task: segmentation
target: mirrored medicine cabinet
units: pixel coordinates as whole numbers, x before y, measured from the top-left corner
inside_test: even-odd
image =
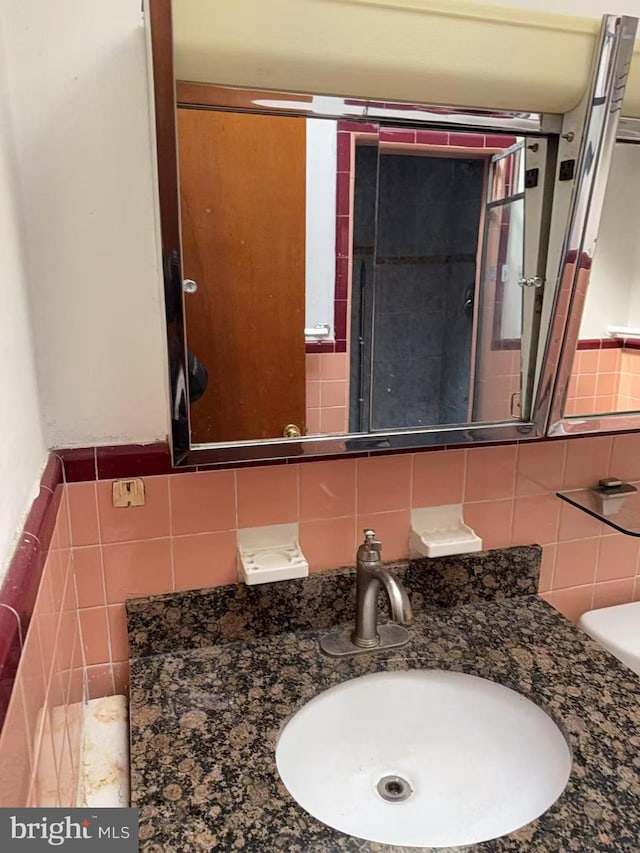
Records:
[[[604,203],[606,225],[612,203],[604,198],[612,157],[612,183],[640,153],[633,145],[635,122],[619,122],[622,94],[635,38],[635,19],[606,15],[583,102],[565,116],[230,88],[208,82],[174,79],[170,0],[149,0],[175,465],[328,455],[383,449],[539,438],[575,412],[574,398],[562,387],[570,347],[585,352],[582,336],[577,344],[577,311],[590,274],[606,279],[612,273],[590,266]],[[612,313],[610,326],[632,325],[631,313]],[[619,384],[616,406],[632,398]]]

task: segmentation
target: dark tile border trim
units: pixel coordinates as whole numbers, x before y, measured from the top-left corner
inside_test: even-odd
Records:
[[[42,575],[42,571],[47,557],[62,495],[63,465],[61,458],[56,454],[51,454],[41,477],[39,493],[33,502],[14,553],[0,588],[0,730],[4,722],[24,642],[33,613]]]
[[[295,465],[326,461],[415,453],[430,453],[456,449],[466,449],[507,445],[559,441],[572,441],[612,434],[604,433],[575,434],[542,438],[526,439],[522,441],[488,441],[475,444],[444,444],[425,447],[401,447],[330,454],[319,453],[314,455],[223,461],[173,467],[168,443],[161,442],[145,445],[120,445],[104,447],[92,447],[56,450],[64,470],[64,482],[69,483],[124,478],[187,473],[251,467],[264,467],[278,465]],[[614,434],[637,433],[637,430],[622,430]]]
[[[577,346],[577,350],[585,350],[614,349],[621,348],[629,345],[623,339],[617,338],[598,338],[596,339],[583,339],[578,341]]]

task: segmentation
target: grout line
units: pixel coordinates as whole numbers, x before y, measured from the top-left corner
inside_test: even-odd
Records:
[[[108,604],[106,576],[102,537],[102,522],[97,495],[97,485],[94,484],[94,490],[98,523],[98,542],[100,562],[100,568],[102,584],[104,618],[106,622],[107,650],[107,656],[110,665],[112,655],[111,648],[111,633],[107,608]],[[84,653],[84,641],[82,641],[83,661],[86,681],[86,669],[87,665]],[[75,587],[76,597],[76,606],[79,619],[80,609],[78,605],[77,586]],[[87,698],[88,696],[88,681],[87,683]],[[75,583],[75,572],[74,570],[74,585]],[[113,672],[111,678],[113,684]]]
[[[83,676],[83,704],[85,704],[89,697],[88,688],[87,667],[81,621],[80,620],[80,611],[75,574],[73,574],[76,619],[77,625],[77,635],[80,641],[80,653]]]

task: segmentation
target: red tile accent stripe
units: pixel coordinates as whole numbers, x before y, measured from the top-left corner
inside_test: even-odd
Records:
[[[617,338],[597,338],[595,339],[582,339],[578,341],[577,348],[579,350],[588,350],[611,349],[621,348],[628,345],[627,342]]]

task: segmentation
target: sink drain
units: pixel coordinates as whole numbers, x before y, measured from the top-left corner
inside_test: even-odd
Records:
[[[401,777],[396,775],[389,775],[381,777],[376,786],[376,790],[383,800],[394,803],[406,801],[412,796],[413,790],[408,781]]]

